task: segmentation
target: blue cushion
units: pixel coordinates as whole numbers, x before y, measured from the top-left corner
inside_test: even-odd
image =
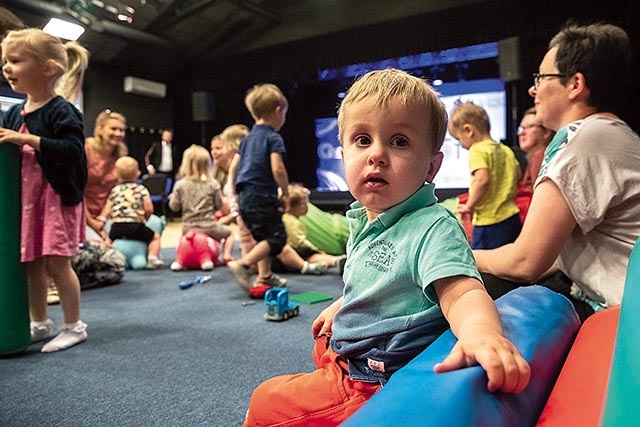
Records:
[[[387,384],[342,425],[345,426],[447,426],[517,426],[534,425],[549,395],[580,325],[578,317],[568,299],[546,288],[539,286],[530,286],[516,289],[498,299],[496,303],[502,319],[506,336],[514,343],[531,366],[532,376],[528,387],[519,394],[487,391],[487,376],[480,365],[442,374],[433,373],[433,366],[447,356],[457,340],[450,330],[446,332],[412,361],[393,375]]]
[[[125,239],[118,239],[113,242],[113,246],[125,256],[128,268],[136,270],[146,268],[147,262],[148,245],[141,241]],[[155,215],[151,215],[147,220],[145,224],[155,232],[161,235],[166,224],[166,218]]]

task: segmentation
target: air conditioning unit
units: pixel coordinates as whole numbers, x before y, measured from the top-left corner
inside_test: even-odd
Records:
[[[157,98],[164,98],[166,95],[166,84],[159,82],[144,79],[130,76],[126,76],[124,79],[124,92]]]

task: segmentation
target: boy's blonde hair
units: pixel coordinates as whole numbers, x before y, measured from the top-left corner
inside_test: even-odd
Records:
[[[209,179],[211,175],[211,170],[212,164],[209,152],[204,147],[194,144],[185,150],[179,172],[182,177],[197,180],[205,181]]]
[[[276,107],[288,108],[288,101],[280,89],[275,84],[263,84],[255,85],[250,89],[249,89],[245,97],[245,104],[250,113],[255,120],[262,119],[273,113],[278,108]]]
[[[300,184],[290,184],[288,188],[289,197],[288,200],[288,205],[291,210],[300,206],[304,203],[308,202],[308,199],[310,192],[307,188]]]
[[[485,109],[470,101],[468,102],[460,103],[456,105],[451,113],[449,127],[450,129],[455,130],[461,129],[466,124],[470,124],[477,128],[478,132],[489,134],[490,132],[490,121],[487,113]]]
[[[133,158],[129,156],[122,156],[116,160],[115,165],[116,172],[120,182],[130,182],[134,181],[138,178],[139,174],[139,165],[137,161]]]
[[[39,63],[44,64],[50,60],[56,70],[54,77],[56,93],[73,103],[77,102],[80,96],[84,72],[88,65],[88,51],[76,42],[70,41],[64,44],[56,37],[36,28],[29,28],[19,30],[9,31],[2,42],[3,47],[15,42],[24,53],[36,59]]]
[[[447,112],[436,91],[424,80],[397,69],[390,69],[372,71],[364,75],[352,85],[338,110],[338,117],[339,137],[342,142],[342,131],[344,127],[344,109],[350,105],[371,97],[375,98],[376,106],[382,107],[386,105],[391,98],[399,99],[402,105],[424,109],[427,113],[424,125],[432,127],[431,142],[434,153],[438,152],[442,146],[447,128]]]

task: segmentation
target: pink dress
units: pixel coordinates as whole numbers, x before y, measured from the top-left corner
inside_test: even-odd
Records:
[[[21,200],[22,204],[21,219],[21,239],[20,248],[21,262],[30,262],[42,257],[53,255],[71,257],[78,251],[79,244],[85,240],[85,226],[84,207],[83,203],[73,206],[63,206],[60,197],[47,181],[37,160],[35,151],[30,145],[23,145],[21,151],[21,175],[22,181]],[[20,133],[29,133],[24,124],[20,128]]]

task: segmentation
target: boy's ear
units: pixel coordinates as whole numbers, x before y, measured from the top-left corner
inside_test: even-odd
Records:
[[[426,178],[426,182],[431,183],[435,177],[441,166],[443,161],[443,152],[439,151],[433,155],[430,163]]]
[[[473,126],[467,123],[462,126],[462,131],[466,133],[470,136],[473,134],[474,130]]]

